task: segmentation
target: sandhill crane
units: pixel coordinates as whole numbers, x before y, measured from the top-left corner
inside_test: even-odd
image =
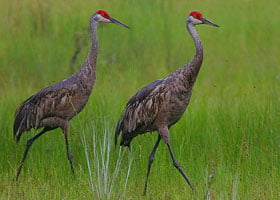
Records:
[[[64,135],[66,143],[66,151],[73,175],[74,175],[74,170],[72,162],[72,155],[70,154],[68,140],[68,132],[70,124],[70,120],[84,108],[89,98],[96,79],[96,65],[98,49],[97,28],[99,23],[114,23],[129,28],[128,26],[109,16],[107,12],[103,10],[99,10],[90,17],[91,36],[91,46],[87,57],[83,65],[77,73],[66,79],[53,85],[44,88],[26,100],[20,105],[15,114],[14,127],[14,136],[18,142],[23,132],[28,131],[33,128],[36,129],[43,128],[43,130],[31,138],[27,140],[26,147],[15,178],[17,180],[25,160],[30,147],[34,141],[46,132],[57,128],[61,129]]]
[[[196,52],[194,58],[189,63],[163,79],[157,80],[146,86],[140,90],[129,100],[123,113],[117,125],[115,133],[115,142],[117,145],[117,140],[121,131],[122,133],[120,145],[130,147],[130,143],[134,137],[140,134],[156,131],[158,132],[158,138],[148,159],[148,166],[146,179],[144,189],[144,195],[146,194],[147,184],[151,166],[153,162],[155,153],[161,139],[167,144],[174,165],[194,191],[194,188],[175,157],[170,144],[169,128],[177,122],[182,116],[185,111],[190,100],[192,89],[201,66],[203,58],[203,48],[202,43],[196,31],[195,26],[201,24],[208,24],[218,27],[218,25],[211,22],[202,17],[202,14],[196,11],[192,11],[186,19],[186,26],[194,41]]]

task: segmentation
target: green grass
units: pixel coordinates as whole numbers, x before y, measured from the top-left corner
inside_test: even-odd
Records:
[[[142,1],[138,0],[126,1],[70,1],[54,0],[42,1],[36,0],[14,1],[2,0],[0,4],[0,126],[1,133],[0,146],[0,199],[202,199],[206,196],[210,199],[280,199],[280,193],[280,63],[279,54],[280,50],[279,27],[280,9],[273,0],[264,1],[182,1]],[[113,144],[114,127],[128,99],[143,86],[174,71],[189,61],[194,54],[193,42],[185,28],[185,19],[191,10],[200,10],[207,19],[222,27],[198,26],[197,30],[203,42],[205,55],[203,65],[193,91],[192,99],[186,112],[182,118],[171,130],[171,142],[175,155],[197,190],[196,194],[192,193],[185,181],[173,166],[167,147],[161,142],[152,168],[146,197],[142,197],[148,156],[157,138],[156,133],[140,136],[133,140],[131,150],[115,148]],[[64,79],[79,69],[85,58],[90,44],[88,30],[90,16],[98,9],[107,10],[112,16],[133,28],[128,30],[116,25],[106,24],[99,27],[99,50],[97,72],[97,81],[87,106],[83,111],[71,121],[70,136],[70,145],[77,177],[74,181],[65,153],[64,137],[59,130],[49,132],[33,144],[17,183],[12,181],[25,147],[25,141],[36,132],[25,133],[17,146],[13,138],[12,128],[15,109],[21,102],[43,87]],[[77,47],[77,43],[85,44],[75,64],[71,66],[70,60]]]

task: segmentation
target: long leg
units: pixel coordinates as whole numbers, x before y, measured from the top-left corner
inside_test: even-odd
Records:
[[[193,191],[194,189],[195,191],[194,187],[187,176],[184,172],[180,165],[180,164],[176,159],[173,152],[171,147],[169,143],[167,143],[167,145],[169,149],[169,151],[171,155],[173,162],[174,166],[178,169],[181,174],[187,182]]]
[[[48,131],[55,129],[56,128],[45,127],[44,129],[33,137],[27,140],[26,147],[24,152],[23,157],[17,170],[17,174],[14,180],[17,181],[21,171],[21,169],[23,165],[29,150],[29,149],[34,141],[38,138],[43,134]]]
[[[150,169],[152,164],[154,160],[154,156],[156,152],[158,146],[161,139],[160,135],[158,135],[158,138],[156,142],[150,155],[149,154],[148,163],[147,174],[145,183],[143,195],[145,195],[146,194],[148,179],[150,173]]]
[[[68,135],[69,123],[69,121],[63,130],[64,135],[66,144],[66,151],[67,157],[69,161],[71,167],[71,171],[72,171],[74,178],[75,176],[74,169],[72,159],[73,157],[71,153],[70,152],[68,140]]]
[[[179,171],[191,188],[193,190],[195,190],[194,187],[185,173],[180,165],[180,164],[176,159],[173,152],[170,144],[170,140],[169,131],[167,127],[163,127],[158,130],[160,134],[162,139],[164,140],[167,145],[171,156],[173,161],[173,164]]]

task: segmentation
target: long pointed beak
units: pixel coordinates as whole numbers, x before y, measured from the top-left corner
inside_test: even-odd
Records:
[[[199,19],[203,22],[203,24],[213,25],[212,26],[218,27],[220,26],[216,24],[211,22],[204,18]]]
[[[110,21],[113,23],[120,25],[126,28],[130,29],[130,27],[126,25],[111,17],[110,16]]]

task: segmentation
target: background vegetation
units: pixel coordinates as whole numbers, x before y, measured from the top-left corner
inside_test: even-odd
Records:
[[[275,5],[275,1],[247,0],[224,1],[220,0],[185,1],[133,0],[128,1],[112,0],[95,1],[33,0],[0,0],[0,128],[1,132],[0,147],[0,199],[204,199],[280,199],[280,139],[279,130],[280,108],[280,47],[279,30],[280,7]],[[157,79],[164,77],[189,61],[194,54],[194,44],[185,28],[185,19],[191,10],[201,11],[207,19],[222,27],[198,26],[197,29],[203,41],[205,52],[204,62],[195,86],[190,104],[184,116],[171,130],[171,142],[176,156],[198,191],[194,195],[181,176],[173,166],[166,146],[161,142],[153,165],[146,197],[141,197],[146,174],[147,158],[157,138],[156,133],[137,137],[132,143],[131,153],[126,149],[114,148],[112,140],[116,123],[128,99],[143,86]],[[91,15],[98,9],[105,9],[114,17],[132,27],[131,31],[112,24],[106,24],[99,27],[99,50],[97,72],[97,81],[89,102],[84,111],[71,121],[70,136],[70,143],[77,175],[77,179],[73,180],[65,153],[64,138],[59,130],[49,132],[33,144],[19,179],[16,184],[12,181],[22,155],[27,138],[31,137],[36,132],[25,133],[18,145],[14,142],[12,131],[14,113],[17,106],[24,100],[43,87],[64,79],[79,69],[85,59],[90,45],[88,23]],[[71,63],[72,56],[79,46],[82,49],[75,62]]]

